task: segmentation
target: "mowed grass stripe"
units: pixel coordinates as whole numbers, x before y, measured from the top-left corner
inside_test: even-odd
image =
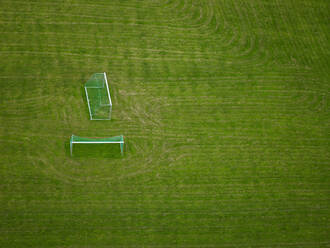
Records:
[[[0,164],[1,183],[0,242],[2,246],[29,247],[107,247],[327,247],[329,243],[327,221],[329,214],[328,198],[329,132],[327,104],[329,97],[326,16],[330,5],[325,1],[241,1],[188,0],[148,1],[99,1],[40,2],[2,1],[0,23],[0,55],[5,62],[0,67],[0,148],[3,152]],[[113,120],[109,122],[89,122],[82,86],[93,72],[108,72],[114,105]],[[84,136],[102,137],[125,134],[125,156],[117,157],[109,150],[98,147],[78,148],[82,152],[71,158],[68,151],[68,139],[72,133]]]

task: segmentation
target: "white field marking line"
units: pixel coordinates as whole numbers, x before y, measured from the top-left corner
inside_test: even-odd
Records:
[[[83,141],[77,141],[79,142],[72,141],[72,143],[80,144],[87,143],[119,143],[124,144],[124,141],[98,141],[92,142],[94,141],[85,141],[87,142]]]
[[[88,106],[89,110],[90,118],[92,121],[92,116],[90,106],[89,99],[86,87],[85,86],[85,91],[87,99]]]
[[[106,73],[104,71],[104,76],[106,84],[108,95],[109,100],[110,104],[111,107],[112,105],[112,103],[110,95],[109,86],[108,85]]]

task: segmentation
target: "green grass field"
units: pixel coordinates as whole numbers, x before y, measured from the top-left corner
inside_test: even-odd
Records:
[[[330,0],[95,0],[45,1],[0,0],[0,247],[52,247],[61,248],[122,247],[194,247],[330,247],[330,175],[330,113],[329,109],[330,89]],[[90,121],[83,86],[94,72],[107,72],[113,104],[112,121]],[[125,138],[125,156],[120,156],[119,145],[76,145],[75,156],[70,158],[69,141],[71,134],[87,137],[109,137],[123,134]]]

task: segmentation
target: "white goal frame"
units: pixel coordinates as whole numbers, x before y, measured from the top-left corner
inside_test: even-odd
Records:
[[[87,102],[89,112],[90,120],[111,120],[112,108],[112,104],[110,92],[107,77],[106,72],[103,72],[106,89],[108,97],[109,102],[110,103],[102,106],[109,106],[109,114],[108,118],[101,119],[93,118],[92,112],[91,109],[90,102],[88,94],[88,88],[102,88],[100,87],[86,87],[86,85],[84,86]]]
[[[120,144],[121,155],[123,155],[124,151],[124,140],[120,141],[74,141],[73,139],[74,135],[72,135],[70,139],[70,154],[72,157],[73,153],[73,144]],[[122,139],[124,139],[123,136],[124,135],[121,135]]]

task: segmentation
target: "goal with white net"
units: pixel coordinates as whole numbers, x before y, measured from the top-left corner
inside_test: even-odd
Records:
[[[121,155],[124,151],[124,139],[123,135],[111,137],[109,138],[85,138],[74,135],[72,135],[70,139],[70,153],[72,157],[73,149],[73,144],[120,144]]]
[[[107,77],[105,72],[103,73],[97,73],[93,74],[91,78],[86,82],[85,86],[85,90],[88,107],[91,120],[110,120],[111,118],[112,107],[112,103],[110,95],[109,86],[107,81]]]

